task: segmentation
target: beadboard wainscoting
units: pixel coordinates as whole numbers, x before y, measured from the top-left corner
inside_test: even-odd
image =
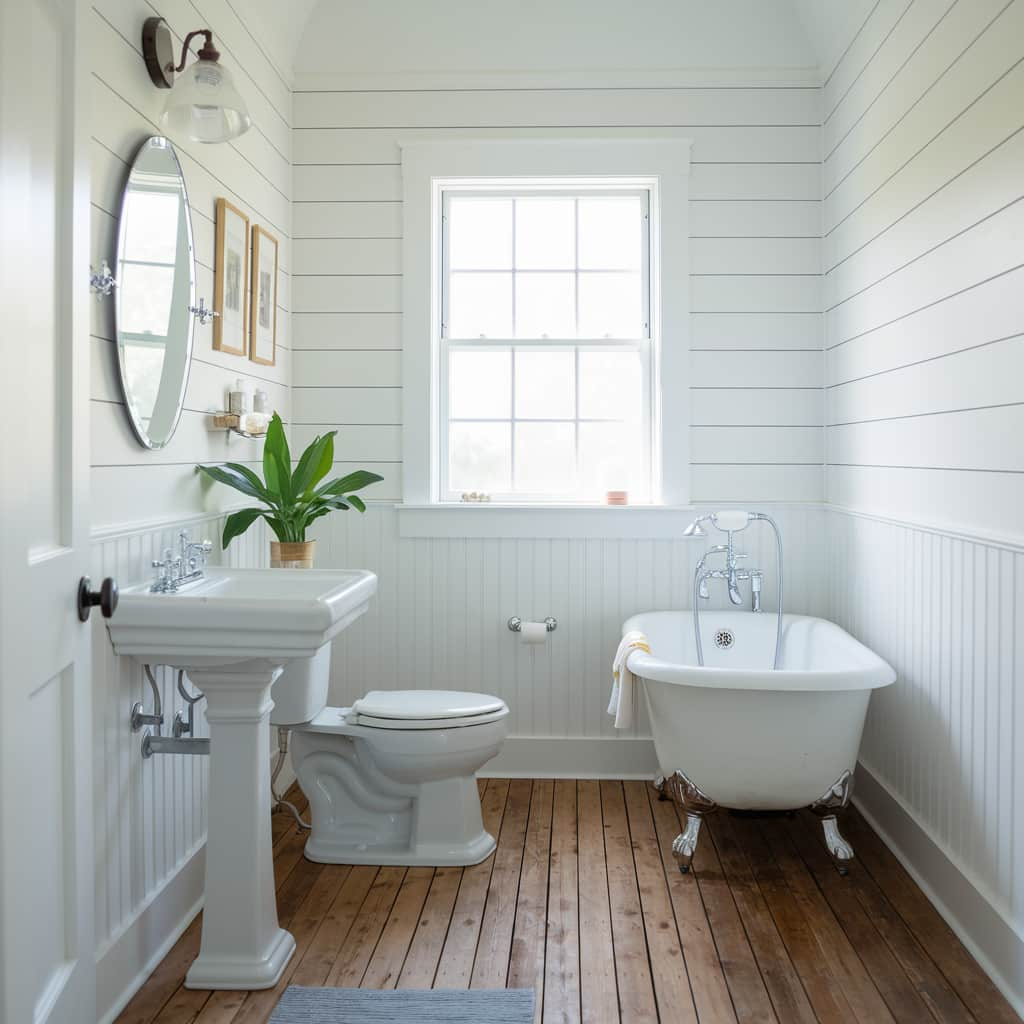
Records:
[[[856,801],[1018,1010],[1024,1007],[1020,965],[1024,960],[1024,788],[1024,747],[1019,740],[1024,724],[1024,549],[832,508],[828,526],[829,616],[890,662],[898,673],[897,683],[872,695],[864,738]]]
[[[199,909],[203,891],[208,759],[201,756],[160,755],[144,761],[141,754],[142,733],[132,733],[128,714],[137,700],[150,712],[154,701],[140,661],[115,656],[102,617],[93,614],[94,816],[95,823],[97,1000],[99,1020],[111,1020]],[[176,546],[179,529],[188,528],[194,538],[211,538],[217,553],[224,518],[216,515],[94,536],[90,571],[94,581],[110,575],[123,586],[153,577],[152,560],[161,557],[164,548]],[[260,522],[224,553],[211,555],[211,563],[254,568],[268,565],[268,531]],[[161,691],[165,733],[169,734],[176,710],[186,710],[176,690],[176,672],[159,667],[154,672]],[[196,706],[196,735],[208,735],[202,703]]]
[[[821,501],[823,490],[821,271],[820,90],[813,88],[646,88],[352,89],[348,78],[298,74],[294,96],[294,420],[302,443],[327,427],[341,427],[337,459],[345,466],[362,463],[387,478],[367,493],[375,499],[402,499],[401,389],[427,383],[401,380],[402,208],[400,145],[411,140],[666,137],[691,139],[689,282],[665,282],[665,287],[690,287],[690,366],[686,379],[662,381],[666,399],[691,388],[691,500]]]
[[[177,47],[190,30],[207,25],[249,105],[255,127],[226,145],[206,145],[172,137],[186,181],[195,242],[196,296],[213,306],[216,198],[225,198],[279,239],[277,362],[273,367],[212,349],[212,326],[195,325],[194,351],[181,420],[172,442],[159,452],[146,451],[136,442],[128,421],[118,377],[114,317],[116,296],[91,303],[91,396],[92,528],[105,529],[158,516],[175,517],[218,511],[236,502],[230,490],[199,485],[192,476],[195,462],[258,461],[260,449],[252,442],[209,427],[211,413],[225,408],[227,391],[238,376],[267,391],[271,406],[290,419],[291,193],[291,90],[234,6],[227,0],[149,2],[145,0],[97,0],[90,13],[87,44],[91,60],[91,263],[97,267],[104,258],[114,267],[121,196],[131,162],[145,137],[162,133],[157,123],[168,94],[152,85],[140,51],[143,20],[157,14],[167,19]]]
[[[489,775],[649,777],[656,768],[645,709],[630,732],[617,734],[606,711],[610,688],[610,665],[626,618],[642,610],[691,608],[693,571],[706,544],[682,539],[574,539],[544,535],[543,525],[530,538],[401,537],[398,507],[374,503],[363,516],[352,513],[334,516],[319,525],[318,566],[372,570],[379,575],[379,591],[368,613],[334,642],[330,700],[335,705],[347,705],[370,689],[429,688],[481,691],[502,697],[511,708],[510,737],[502,754],[486,768]],[[759,506],[777,517],[786,547],[786,610],[816,615],[826,604],[827,582],[818,569],[825,552],[825,512],[817,506]],[[764,592],[766,610],[775,608],[775,542],[768,527],[757,523],[736,538],[741,549],[750,552],[749,564],[766,569]],[[541,646],[528,646],[506,627],[513,614],[532,621],[554,615],[559,625]],[[719,588],[712,586],[714,605],[727,603]]]

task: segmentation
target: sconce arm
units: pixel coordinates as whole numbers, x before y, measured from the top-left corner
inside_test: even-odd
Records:
[[[213,35],[211,30],[207,29],[191,31],[183,40],[181,59],[180,64],[173,69],[177,74],[185,69],[190,43],[195,37],[201,35],[205,37],[204,45],[197,54],[199,60],[219,61],[220,54],[213,45]]]

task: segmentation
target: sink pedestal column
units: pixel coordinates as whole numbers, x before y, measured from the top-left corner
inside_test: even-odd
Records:
[[[214,668],[188,669],[190,680],[206,697],[206,715],[210,728],[210,772],[205,873],[205,899],[200,953],[186,975],[185,986],[194,989],[263,989],[275,986],[295,949],[294,937],[278,925],[272,856],[269,727],[269,715],[272,708],[271,687],[281,670],[281,665],[261,659]]]

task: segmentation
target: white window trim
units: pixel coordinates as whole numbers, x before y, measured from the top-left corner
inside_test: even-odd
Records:
[[[439,224],[441,194],[435,183],[445,179],[477,179],[485,187],[507,178],[633,178],[656,181],[660,209],[650,222],[652,259],[659,261],[661,288],[652,272],[651,329],[659,343],[654,353],[653,379],[658,384],[652,403],[655,443],[652,453],[655,494],[660,506],[686,506],[689,488],[689,301],[688,218],[690,139],[611,136],[585,139],[468,139],[401,142],[403,187],[403,486],[405,504],[424,506],[438,504],[438,337],[441,261]],[[443,504],[444,510],[479,510],[474,505]]]

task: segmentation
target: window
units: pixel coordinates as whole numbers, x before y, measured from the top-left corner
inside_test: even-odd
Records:
[[[631,501],[648,502],[651,496],[650,190],[608,184],[588,187],[581,182],[533,187],[527,179],[497,190],[447,183],[441,192],[440,359],[440,500],[459,500],[463,492],[485,492],[495,501],[602,502],[609,490],[628,491]]]
[[[403,497],[408,509],[462,508],[461,495],[474,491],[489,494],[494,514],[441,516],[450,529],[487,530],[503,504],[531,506],[553,523],[563,514],[554,506],[604,504],[608,490],[628,491],[630,504],[685,505],[689,497],[688,190],[690,143],[686,138],[611,134],[605,137],[402,140],[402,367]]]

